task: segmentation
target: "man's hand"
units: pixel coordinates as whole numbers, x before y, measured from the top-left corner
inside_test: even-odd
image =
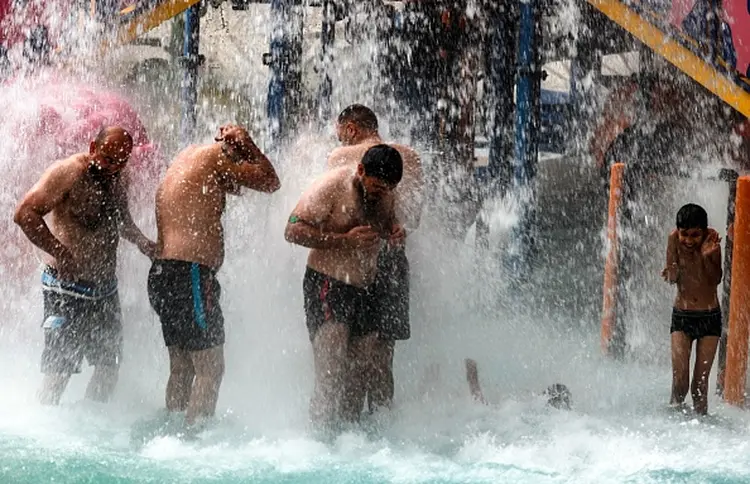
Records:
[[[701,247],[701,252],[704,258],[710,257],[717,253],[720,249],[720,245],[721,239],[718,234],[715,230],[710,230],[705,238]]]
[[[406,231],[404,227],[400,224],[395,224],[392,230],[388,241],[391,246],[395,247],[399,247],[403,245],[405,241],[406,235]]]
[[[156,256],[157,250],[157,244],[154,242],[144,237],[138,244],[138,249],[148,258],[153,261]]]
[[[352,229],[346,233],[346,244],[348,248],[368,248],[376,245],[379,241],[379,234],[370,226],[359,226]]]

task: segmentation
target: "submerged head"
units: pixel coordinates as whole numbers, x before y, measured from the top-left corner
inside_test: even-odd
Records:
[[[545,390],[544,394],[547,398],[547,405],[559,409],[570,410],[572,403],[572,395],[567,386],[560,383],[556,383],[551,385]]]
[[[133,140],[131,135],[124,129],[118,126],[110,126],[102,128],[96,137],[90,144],[89,154],[91,162],[92,170],[99,175],[114,175],[121,171],[127,163],[133,149]]]
[[[402,176],[403,168],[402,158],[397,149],[385,144],[381,144],[372,147],[366,152],[357,167],[357,175],[360,181],[365,197],[369,200],[378,200],[395,188],[401,180]]]
[[[356,144],[362,140],[378,134],[378,122],[377,117],[371,109],[361,104],[353,104],[344,109],[339,115],[337,119],[336,128],[338,139],[344,146]]]
[[[683,206],[679,209],[676,218],[676,227],[678,231],[679,242],[684,246],[689,249],[700,247],[706,235],[708,227],[707,213],[700,205],[690,203]]]

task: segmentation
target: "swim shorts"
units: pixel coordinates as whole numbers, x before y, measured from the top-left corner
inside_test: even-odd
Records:
[[[44,305],[44,347],[41,360],[41,371],[46,374],[72,374],[81,372],[81,364],[84,357],[92,366],[109,365],[116,366],[120,362],[122,351],[122,327],[120,306],[116,279],[100,285],[84,281],[71,282],[58,279],[57,270],[47,265],[42,271],[42,289]]]
[[[160,317],[164,342],[167,347],[175,346],[188,351],[199,351],[223,345],[225,341],[224,320],[220,305],[221,289],[213,269],[198,263],[174,260],[155,260],[149,272],[147,289],[151,306]]]
[[[404,247],[391,248],[386,246],[379,253],[375,286],[376,302],[379,306],[378,311],[381,319],[378,328],[380,340],[406,340],[410,338],[410,328],[409,309],[410,305],[409,278],[409,264]]]
[[[375,310],[374,299],[374,293],[372,287],[360,288],[343,282],[314,270],[308,267],[303,280],[303,290],[306,320],[310,341],[314,340],[315,335],[320,327],[329,322],[342,323],[349,327],[351,338],[361,337],[378,330],[379,316]]]
[[[681,310],[673,307],[671,328],[670,332],[674,332],[679,331],[685,333],[692,341],[701,338],[711,336],[721,337],[722,331],[722,316],[721,309],[717,308],[709,310]]]

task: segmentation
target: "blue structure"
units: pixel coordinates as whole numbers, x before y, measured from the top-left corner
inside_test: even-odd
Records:
[[[200,62],[199,51],[200,29],[200,4],[198,3],[187,9],[184,14],[183,56],[180,58],[183,74],[180,93],[182,110],[181,127],[181,139],[184,146],[192,142],[196,124],[196,114],[198,69]]]
[[[535,239],[534,234],[536,197],[534,185],[537,168],[538,152],[538,130],[540,126],[541,69],[538,52],[539,34],[537,27],[537,0],[522,0],[519,7],[518,77],[516,86],[515,145],[512,175],[514,193],[518,203],[519,220],[514,228],[508,253],[509,269],[522,280],[530,274],[535,249]]]
[[[330,121],[331,117],[331,109],[332,81],[330,75],[330,70],[333,64],[333,56],[332,51],[335,40],[336,7],[333,0],[323,0],[323,17],[321,35],[321,66],[323,78],[321,82],[319,93],[318,115],[321,125],[324,125]]]

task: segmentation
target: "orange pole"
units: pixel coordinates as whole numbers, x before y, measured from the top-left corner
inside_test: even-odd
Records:
[[[601,325],[601,347],[604,354],[608,354],[616,323],[617,315],[618,279],[619,271],[619,253],[617,229],[618,225],[618,217],[622,200],[622,191],[623,175],[625,167],[624,163],[614,163],[611,168],[607,231],[608,248],[605,265],[603,291],[603,305]]]
[[[728,403],[739,406],[745,405],[745,387],[748,357],[748,321],[750,317],[748,313],[747,303],[750,299],[750,176],[741,176],[737,182],[736,207],[734,230],[730,306],[725,377],[724,397]]]

